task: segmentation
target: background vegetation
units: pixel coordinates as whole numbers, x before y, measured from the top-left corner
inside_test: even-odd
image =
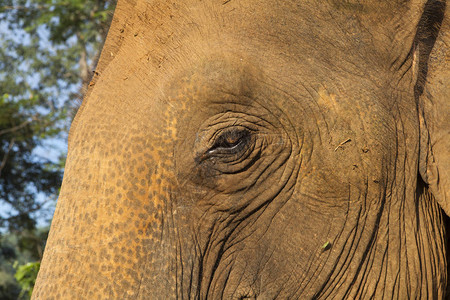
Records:
[[[115,5],[115,0],[0,0],[0,299],[27,299],[31,293],[44,249],[50,223],[62,178],[68,129],[91,78],[104,42]]]

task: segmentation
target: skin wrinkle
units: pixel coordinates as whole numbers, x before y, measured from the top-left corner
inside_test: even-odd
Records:
[[[259,126],[263,128],[269,128],[263,125],[266,123],[274,128],[276,128],[275,124],[271,123],[269,119],[265,119],[263,115],[258,116],[257,120],[258,119],[260,119],[263,123],[264,124],[260,124],[252,121],[248,118],[254,118],[254,116],[242,112],[236,111],[232,111],[228,110],[222,115],[218,115],[214,117],[218,119],[223,117],[227,115],[228,114],[236,114],[246,118],[245,122],[246,122]],[[217,121],[219,123],[213,123],[208,126],[211,127],[224,123],[227,124],[230,122],[224,121],[221,122]],[[239,120],[236,116],[235,124],[234,122],[232,125],[236,125]],[[240,97],[246,98],[250,100],[254,100],[251,98],[247,98],[246,96],[242,96]],[[230,93],[225,93],[223,94],[227,94],[231,95]]]
[[[398,234],[402,241],[400,244],[400,250],[404,247],[401,246],[405,243],[404,214],[403,215],[404,206],[404,202],[405,192],[404,190],[405,186],[404,177],[400,178],[401,182],[397,181],[398,177],[395,175],[393,185],[399,186],[403,188],[402,194],[396,197],[400,204],[398,208],[399,221],[402,220],[402,222],[399,222],[399,232]],[[404,141],[400,140],[400,134],[405,132],[401,117],[400,117],[400,122],[396,124],[396,129],[397,145],[401,145],[405,148]],[[403,157],[403,165],[402,162],[402,158],[397,150],[396,157],[394,164],[395,164],[395,169],[400,162],[402,171],[406,169],[404,167],[405,163],[406,157]],[[408,250],[406,247],[405,252],[405,263],[408,267]],[[399,263],[402,264],[403,258],[399,250],[398,259]],[[410,277],[408,268],[403,268],[406,269],[406,279],[408,282]],[[409,298],[411,293],[409,286],[407,284],[406,291]],[[398,281],[397,289],[400,295],[400,289],[402,282]],[[398,105],[396,102],[395,107],[398,113],[399,110]],[[400,274],[403,269],[400,264],[399,272]],[[400,190],[397,187],[396,191]],[[400,128],[397,127],[400,126]],[[396,174],[396,172],[393,173]]]
[[[365,291],[361,288],[366,285],[364,283],[368,280],[368,276],[364,276],[362,280],[361,279],[361,283],[359,286],[357,292],[357,296],[359,291],[359,293],[364,293],[364,292],[368,293],[368,291]],[[367,261],[367,264],[365,265],[366,269],[369,264],[370,264],[369,268],[371,269],[367,270],[367,268],[363,274],[370,274],[370,272],[372,272],[373,261],[371,263],[368,259]],[[376,247],[373,242],[368,250],[368,254],[369,258],[375,250],[374,248]],[[378,235],[378,231],[375,231],[374,234],[373,240],[372,240],[374,243]],[[375,259],[376,258],[372,256],[373,259]],[[384,250],[387,251],[387,250],[388,249]],[[378,280],[377,283],[378,285]]]
[[[328,260],[330,255],[328,253],[327,257],[323,263],[322,266],[318,265],[312,275],[314,278],[314,276],[317,272],[318,270],[319,272],[319,273],[324,269],[326,264]],[[310,268],[312,264],[310,264],[308,268],[308,274],[309,272],[309,268]],[[303,282],[304,282],[305,278],[303,278],[303,280],[301,282],[300,287]],[[306,290],[306,286],[307,286],[306,284],[305,288]]]
[[[351,244],[348,245],[349,251],[344,257],[344,259],[342,265],[343,266],[337,273],[335,278],[338,280],[336,284],[338,285],[342,284],[342,280],[349,267],[348,261],[353,259],[354,253],[356,251],[356,247],[354,247],[355,240],[358,236],[358,232],[357,227],[358,226],[360,221],[359,221],[361,214],[361,210],[359,210],[357,216],[357,223],[354,225],[349,233],[348,237],[346,240],[346,246],[348,242],[349,243]],[[320,292],[321,293],[324,288],[323,286],[319,291],[318,295]],[[327,282],[327,285],[330,285],[331,282]],[[343,248],[344,249],[345,245]],[[347,292],[348,294],[348,289]]]
[[[235,225],[234,224],[230,232],[226,233],[223,238],[219,240],[220,244],[216,260],[215,258],[215,265],[212,272],[215,273],[217,269],[218,263],[221,259],[224,253],[224,249],[225,245],[229,239],[230,237],[236,229]],[[208,287],[206,293],[207,296],[211,287],[212,282],[211,279],[208,283]],[[214,276],[212,274],[211,276],[207,276],[210,278],[214,278]],[[230,226],[225,226],[225,228],[229,227]]]
[[[326,294],[327,289],[329,289],[333,284],[339,274],[338,274],[333,278],[332,279],[332,274],[336,271],[334,270],[340,269],[340,272],[344,272],[346,271],[339,267],[337,262],[332,268],[329,277],[326,281],[329,283],[329,287],[325,286],[321,287],[320,290],[324,290],[322,292],[324,298],[330,297]],[[342,227],[338,234],[334,240],[335,245],[339,241],[341,236],[345,229],[348,222],[349,210],[349,206],[347,206],[347,209],[345,215],[345,219]],[[336,261],[339,261],[342,256],[344,252],[344,247],[342,247],[342,249],[336,258]],[[349,237],[353,231],[354,230],[350,231],[348,236],[343,240],[348,241],[350,241]],[[349,196],[350,194],[350,189],[349,191]],[[344,261],[344,262],[348,259],[345,259]],[[350,204],[347,201],[348,205]]]
[[[354,277],[353,278],[351,286],[353,286],[358,281],[358,275],[361,274],[361,271],[365,261],[368,251],[366,248],[363,253],[363,258],[362,256],[361,260],[363,263],[358,264],[358,268],[356,273]],[[349,295],[353,298],[354,296],[350,295],[353,293],[357,293],[359,291],[357,290],[354,292],[349,289],[351,288],[349,288],[346,293],[346,297],[348,297]],[[359,239],[354,238],[352,241],[352,245],[356,239],[357,241],[355,246],[355,250],[358,247],[359,243]],[[361,226],[363,229],[366,221],[366,218],[364,219],[363,220],[363,224],[361,224]],[[373,240],[374,235],[376,231],[373,231],[371,240]],[[361,236],[363,232],[361,232],[360,235]],[[356,238],[356,234],[355,232],[355,236]],[[360,285],[355,285],[358,286]]]
[[[231,237],[233,233],[234,232],[230,233],[229,237],[228,237],[227,241],[225,241],[222,245],[222,254],[225,254],[225,246],[228,241]],[[230,246],[228,246],[226,250],[227,250],[232,247]],[[214,282],[212,281],[211,280],[210,285]],[[242,280],[238,280],[239,283]],[[243,272],[241,276],[245,275],[243,274]],[[250,232],[249,235],[251,234]]]
[[[296,130],[294,129],[295,127],[286,115],[285,114],[285,118],[289,123],[290,127],[295,134],[295,139],[293,139],[294,141],[298,141],[298,138]],[[262,104],[263,103],[257,103],[261,106],[270,114],[273,114],[273,112]],[[281,122],[280,124],[281,126],[283,131],[287,133],[288,131]],[[289,137],[288,133],[287,136],[289,140],[289,144],[292,144],[292,140]],[[282,110],[278,107],[275,106],[278,112],[282,112]],[[271,123],[268,124],[272,125]],[[257,99],[254,100],[257,101]],[[274,127],[276,128],[275,125]]]
[[[218,264],[222,257],[224,244],[228,240],[229,236],[233,232],[235,228],[233,228],[230,233],[226,235],[223,238],[219,239],[220,245],[219,247],[218,245],[219,250],[218,250],[216,255],[213,255],[216,257],[211,260],[215,263],[212,269],[211,274],[208,274],[207,278],[214,278],[214,275],[217,269]],[[209,281],[206,284],[206,291],[204,297],[207,297],[207,294],[208,296],[211,285],[211,280],[207,280]],[[208,255],[206,255],[206,262],[208,262]],[[209,250],[206,250],[206,253],[209,254]],[[217,240],[217,239],[218,238],[214,239]],[[211,247],[212,249],[212,244]]]
[[[236,285],[236,286],[232,294],[231,293],[231,298],[235,298],[234,296],[234,295],[238,294],[238,291],[239,285]],[[242,282],[242,277],[243,279],[244,274],[242,271],[241,273],[238,280],[237,281],[238,283]],[[236,297],[236,298],[240,299],[239,298],[242,296],[240,295]],[[245,265],[244,268],[245,270]]]
[[[233,233],[230,233],[230,237],[231,235]],[[262,211],[261,214],[263,213]],[[244,236],[243,238],[245,238]],[[251,233],[250,232],[250,234],[251,234]]]
[[[230,249],[234,246],[239,244],[239,243],[244,241],[247,238],[253,235],[257,230],[256,228],[244,235],[238,240],[236,242],[236,237],[244,227],[244,225],[249,226],[253,226],[261,215],[263,214],[266,209],[268,205],[269,204],[264,204],[262,209],[258,210],[259,214],[255,212],[255,214],[251,216],[253,220],[250,224],[246,223],[242,223],[245,221],[241,219],[241,225],[235,228],[238,229],[238,228],[241,230],[237,230],[235,236],[231,236],[231,234],[230,233],[230,238],[229,245],[227,246],[226,250]],[[257,241],[259,242],[261,239],[267,232],[270,226],[265,226],[267,230],[264,230],[260,236]],[[275,215],[271,217],[272,220],[275,216]],[[246,218],[247,223],[248,218]],[[230,244],[232,242],[234,243]]]
[[[400,203],[397,214],[399,215],[398,221],[402,220],[403,222],[399,222],[398,234],[401,240],[400,246],[400,251],[398,251],[398,260],[400,265],[399,272],[399,280],[401,276],[402,268],[401,266],[403,258],[401,254],[402,254],[402,245],[405,241],[404,240],[404,228],[402,228],[404,223],[404,218],[403,209],[404,199],[397,199]],[[396,128],[395,126],[397,140],[396,141],[397,146],[401,145],[404,146],[404,145],[400,139],[400,134],[405,131],[400,127],[403,127],[401,120],[400,119],[400,123],[396,123]],[[396,151],[396,157],[394,163],[396,169],[398,164],[401,163],[401,157],[399,157],[399,151]],[[397,181],[398,177],[394,176],[393,185],[398,186],[404,187],[404,182],[401,183]],[[397,281],[397,289],[400,293],[400,287],[402,282]],[[406,265],[408,265],[408,254],[406,249],[405,258],[406,256]],[[410,291],[408,285],[406,291],[408,296],[410,296]],[[407,267],[405,277],[406,275],[407,280],[409,276]],[[397,102],[394,106],[398,112],[398,107]],[[405,197],[400,195],[395,198],[399,197]],[[401,178],[399,179],[403,181],[405,179]],[[396,174],[395,170],[393,174]],[[395,194],[392,196],[396,196]]]
[[[347,203],[347,208],[345,212],[345,217],[342,228],[340,229],[338,234],[333,241],[335,245],[338,241],[339,241],[341,236],[343,233],[346,226],[345,226],[348,222],[349,212],[350,208],[349,206],[350,204],[348,200]],[[332,284],[335,279],[334,278],[331,282],[331,277],[334,272],[338,267],[338,264],[334,264],[336,265],[332,267],[328,280],[326,281],[329,282]],[[342,247],[342,249],[336,258],[336,262],[340,260],[340,258],[344,252],[344,247]],[[350,185],[349,187],[349,195],[348,199],[350,199],[350,195],[351,191],[350,190]],[[345,240],[349,240],[348,236]],[[326,298],[326,294],[324,294],[325,296]],[[349,236],[351,233],[350,231]]]
[[[311,252],[309,256],[306,260],[306,266],[307,266],[305,274],[306,273],[310,273],[310,271],[313,265],[314,259],[314,255],[317,253]],[[295,293],[299,290],[302,292],[299,293],[299,297],[301,295],[303,290],[307,289],[305,288],[307,287],[302,284],[308,279],[304,276],[301,276],[302,278],[297,287]],[[300,269],[298,268],[294,268],[294,270]],[[313,276],[314,274],[316,272],[313,272]],[[291,285],[295,285],[294,283]],[[291,276],[290,274],[289,279]],[[299,266],[299,264],[296,265]]]
[[[216,292],[216,287],[217,286],[213,285],[214,289],[213,288],[212,294],[218,294],[222,295],[220,297],[222,300],[225,296],[224,297],[225,288],[224,288],[227,284],[230,277],[230,273],[231,273],[234,262],[233,261],[226,263],[226,264],[223,269],[227,273],[224,280],[224,287],[220,287],[219,292]],[[220,277],[221,277],[222,274],[221,273],[217,276]]]
[[[372,268],[375,261],[375,257],[377,245],[375,242],[376,241],[378,236],[379,236],[379,232],[377,229],[374,234],[373,242],[370,247],[368,251],[369,251],[369,258],[371,255],[372,259],[370,266],[370,269],[365,272],[364,274],[372,274]],[[376,290],[376,286],[377,286],[379,282],[379,278],[381,278],[382,269],[380,267],[380,275],[378,276],[376,276],[376,284],[374,290]],[[387,252],[387,246],[384,250],[383,258],[382,261],[383,261]],[[366,282],[368,280],[368,276],[366,275],[365,278]],[[369,260],[368,263],[369,265]],[[369,292],[368,290],[367,293]]]
[[[395,290],[396,286],[398,290],[398,282],[400,274],[400,268],[398,268],[396,273],[394,273],[393,286],[390,297],[396,297]],[[395,184],[396,178],[395,176],[396,172],[394,172],[394,177],[392,180],[392,185],[387,188],[387,192],[386,197],[390,200],[392,200],[393,196],[392,192],[394,184]],[[389,224],[396,221],[396,219],[390,217],[391,209],[392,204],[393,206],[393,201],[388,201],[389,205],[389,209],[388,214],[389,215],[388,224]],[[391,239],[391,230],[388,231],[388,250],[393,248],[395,249],[393,246],[389,247],[392,243],[390,243]],[[397,255],[396,259],[397,263],[401,257],[401,255],[397,249],[394,253],[394,255]],[[395,156],[395,160],[396,162],[397,158],[398,153],[396,153]],[[396,166],[395,162],[393,166]],[[390,220],[393,219],[392,221]],[[399,296],[398,294],[397,297]]]
[[[315,272],[314,270],[314,275],[316,271],[317,273],[317,268],[319,267],[318,265]],[[303,278],[302,283],[303,281],[304,280],[307,278]],[[309,266],[310,269],[311,265],[311,263]],[[337,240],[336,238],[335,241]],[[326,264],[326,261],[325,262]],[[308,272],[309,274],[309,271]],[[306,287],[305,286],[305,288],[306,288]]]
[[[130,11],[121,49],[98,81],[72,135],[68,173],[92,175],[89,179],[66,176],[59,209],[65,219],[56,217],[54,228],[64,228],[50,238],[48,251],[57,245],[61,251],[54,251],[57,260],[71,262],[73,272],[85,286],[74,288],[76,295],[61,283],[75,280],[44,261],[42,271],[49,280],[34,292],[42,297],[50,288],[69,298],[127,297],[133,291],[143,298],[205,298],[257,296],[263,298],[309,298],[315,295],[319,298],[418,297],[440,292],[431,277],[445,267],[441,219],[427,226],[427,212],[433,215],[440,209],[430,195],[429,207],[419,207],[412,189],[416,183],[417,137],[415,114],[410,108],[414,102],[408,89],[408,63],[403,61],[418,16],[408,15],[412,8],[390,2],[377,12],[375,4],[360,5],[369,11],[353,13],[357,20],[347,26],[348,10],[333,10],[329,1],[314,9],[309,2],[280,1],[273,9],[266,9],[269,2],[233,1],[227,4],[228,15],[221,14],[224,6],[206,1],[213,13],[205,9],[204,2],[137,2],[140,10]],[[240,165],[230,157],[215,158],[217,165],[201,176],[195,171],[193,146],[204,120],[228,110],[243,110],[242,120],[254,115],[270,122],[264,130],[259,122],[254,124],[262,133],[258,138],[262,143],[248,148],[262,153],[250,170],[226,175],[220,173],[237,170]],[[84,243],[88,246],[68,255],[63,250]],[[328,30],[326,18],[331,12],[337,25]],[[87,250],[101,246],[92,259],[86,260]],[[391,66],[393,58],[404,64],[397,73]],[[385,22],[392,13],[397,17],[393,29]],[[107,244],[96,242],[103,235],[115,237]],[[105,211],[97,220],[85,210]],[[332,248],[324,252],[319,248],[326,241],[332,242]],[[335,147],[346,138],[353,140],[334,152]],[[113,102],[116,116],[104,109]],[[99,289],[95,284],[96,277],[105,284]],[[228,100],[236,94],[241,105]],[[392,87],[399,77],[403,78],[397,87]],[[242,159],[248,156],[240,152],[236,156]],[[95,142],[81,144],[83,138]],[[83,156],[91,158],[89,162],[81,161]],[[184,26],[188,20],[196,25]],[[117,178],[110,180],[111,170]],[[364,33],[364,27],[374,32]]]
[[[370,261],[370,259],[373,247],[370,247],[367,251],[367,258],[361,269],[361,273],[364,274],[368,272],[368,268],[371,268]],[[365,292],[363,289],[363,286],[367,286],[366,285],[367,276],[363,276],[358,287],[355,292],[356,297],[363,297],[361,294]],[[376,237],[376,233],[375,231],[375,235],[374,240]]]
[[[232,268],[234,264],[234,261],[230,261],[232,262],[228,263],[224,269],[224,270],[228,270],[224,282],[224,286],[226,286],[230,277],[230,275]],[[224,298],[224,294],[225,290],[224,288],[221,288],[220,293],[221,297],[219,298],[223,299]]]
[[[366,223],[368,215],[367,214],[364,209],[365,208],[361,208],[360,214],[365,216],[365,218],[361,220],[364,222],[361,226],[363,228],[365,228]],[[364,253],[368,253],[367,252],[373,244],[372,241],[375,239],[373,238],[372,237],[371,241],[368,246],[368,249],[365,250],[366,252]],[[375,229],[373,233],[372,231],[372,236],[377,234],[377,232]],[[364,195],[364,197],[367,197],[367,195]],[[355,278],[356,280],[356,275]],[[380,216],[380,213],[379,214]]]

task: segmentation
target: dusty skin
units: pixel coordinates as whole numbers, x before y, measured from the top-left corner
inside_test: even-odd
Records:
[[[417,0],[343,1],[283,0],[120,0],[91,86],[70,131],[67,165],[61,192],[33,299],[444,299],[448,293],[446,221],[450,212],[450,123],[450,65],[450,2]]]

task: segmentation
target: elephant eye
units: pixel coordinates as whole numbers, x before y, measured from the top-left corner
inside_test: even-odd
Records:
[[[233,154],[237,153],[243,149],[244,149],[250,138],[250,133],[248,130],[240,128],[232,128],[222,132],[221,134],[217,136],[211,148],[210,147],[206,154]]]
[[[220,124],[220,128],[209,127],[209,134],[202,139],[198,139],[198,143],[196,146],[200,148],[198,152],[194,152],[195,154],[194,160],[202,174],[212,179],[216,176],[230,174],[236,174],[246,170],[260,158],[260,154],[263,148],[264,139],[256,126],[250,127],[254,124],[231,124],[227,126]]]

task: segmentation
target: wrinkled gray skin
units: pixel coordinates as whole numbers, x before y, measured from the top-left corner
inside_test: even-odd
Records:
[[[120,0],[94,80],[71,129],[65,177],[35,291],[34,299],[248,299],[295,299],[444,298],[447,284],[446,240],[443,210],[450,213],[449,180],[449,18],[444,1],[359,1],[174,0]]]

